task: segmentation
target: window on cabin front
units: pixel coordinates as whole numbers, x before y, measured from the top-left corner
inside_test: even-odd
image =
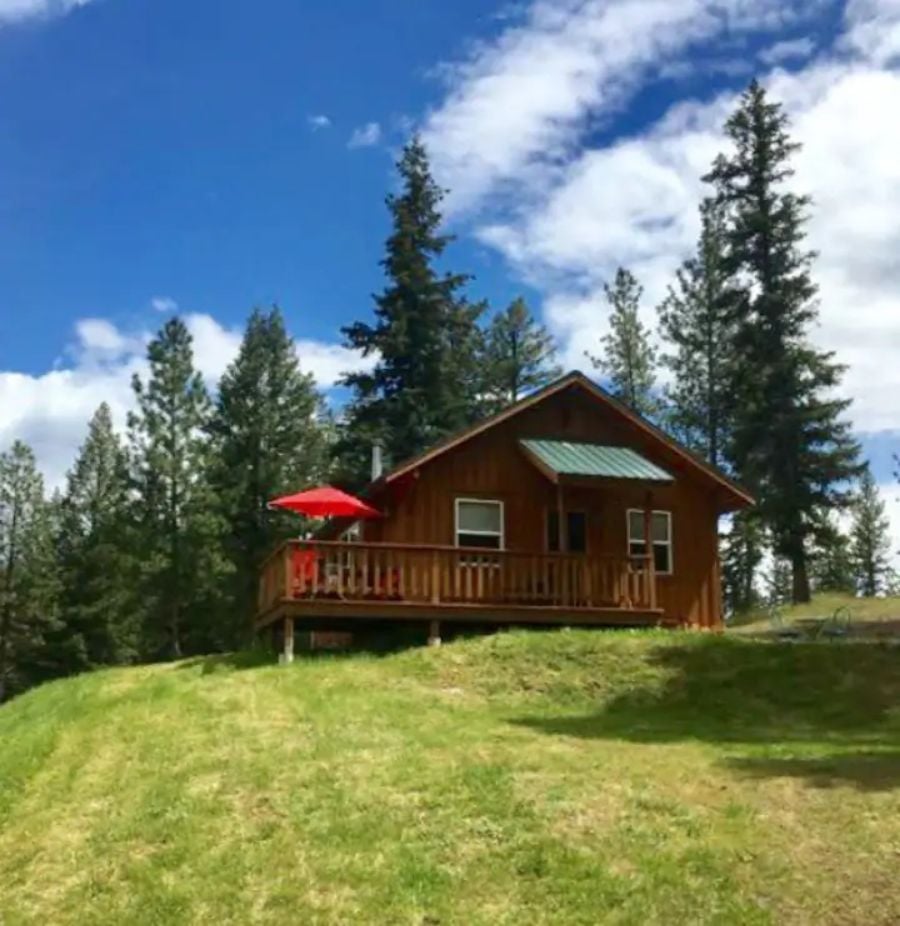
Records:
[[[672,541],[672,514],[667,511],[652,511],[651,516],[651,532],[655,571],[659,574],[671,574],[673,570]],[[627,514],[628,520],[628,551],[630,556],[643,556],[647,554],[645,530],[645,512],[640,509],[629,509]]]
[[[462,547],[478,547],[496,549],[504,549],[503,502],[494,500],[456,499],[455,536],[456,545]]]

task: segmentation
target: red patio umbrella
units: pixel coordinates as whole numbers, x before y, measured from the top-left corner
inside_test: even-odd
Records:
[[[275,499],[269,502],[269,507],[276,507],[312,517],[328,517],[335,516],[359,518],[374,518],[381,517],[381,513],[360,499],[331,486],[323,486]]]

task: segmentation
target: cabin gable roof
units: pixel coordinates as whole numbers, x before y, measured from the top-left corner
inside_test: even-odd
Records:
[[[432,461],[489,430],[573,387],[577,389],[621,422],[643,435],[649,446],[655,445],[676,458],[703,480],[714,485],[723,498],[719,510],[728,511],[754,505],[754,500],[750,493],[718,468],[701,459],[669,435],[615,398],[579,371],[572,371],[497,413],[443,439],[425,451],[403,462],[370,484],[365,493],[369,497],[374,498],[393,485],[403,482]]]

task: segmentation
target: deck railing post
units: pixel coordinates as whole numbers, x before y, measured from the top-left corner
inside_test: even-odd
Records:
[[[440,599],[440,560],[438,550],[431,550],[430,575],[430,592],[431,602],[435,604],[439,603]]]

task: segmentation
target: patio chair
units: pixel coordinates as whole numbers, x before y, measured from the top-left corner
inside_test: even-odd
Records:
[[[769,609],[768,615],[773,634],[780,640],[787,642],[796,642],[802,638],[802,634],[800,630],[785,623],[783,613],[777,604],[772,604]]]
[[[312,594],[312,587],[316,572],[318,554],[315,550],[305,549],[295,549],[292,555],[293,579],[292,585],[294,597],[299,597]]]
[[[848,606],[840,606],[822,626],[818,636],[831,640],[835,640],[846,639],[850,633],[852,617],[852,613]]]

